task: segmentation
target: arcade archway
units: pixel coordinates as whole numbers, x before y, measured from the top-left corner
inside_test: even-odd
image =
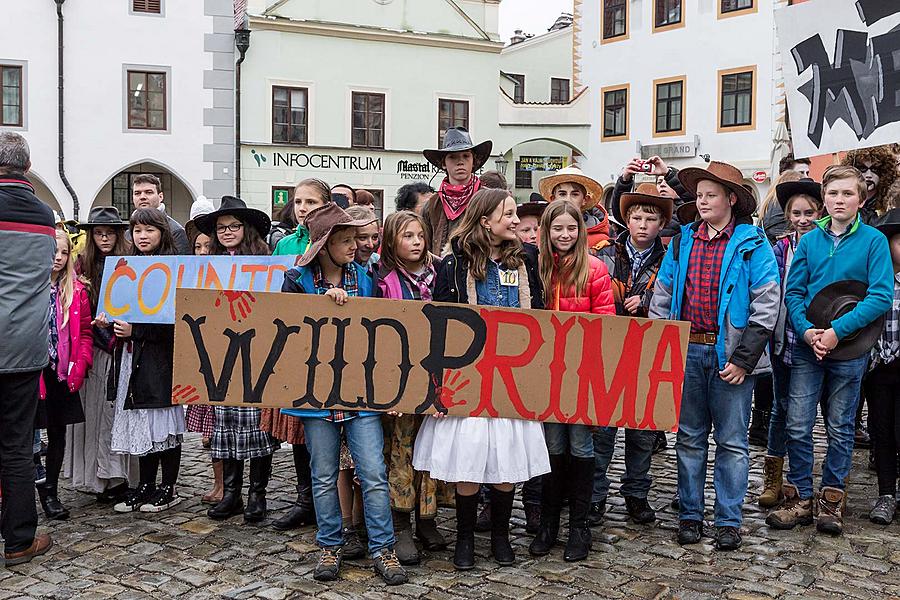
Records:
[[[94,196],[91,206],[116,206],[123,218],[127,218],[133,210],[131,195],[132,184],[134,177],[140,174],[151,174],[160,178],[167,214],[182,224],[188,220],[191,205],[197,196],[191,187],[179,176],[172,170],[155,161],[143,161],[128,166],[111,176]]]

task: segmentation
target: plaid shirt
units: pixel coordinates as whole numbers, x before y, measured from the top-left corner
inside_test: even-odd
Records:
[[[883,364],[888,364],[900,358],[900,273],[895,273],[894,282],[894,290],[892,308],[886,315],[884,330],[874,346],[872,353],[872,366]]]
[[[736,227],[733,220],[724,230],[710,239],[707,227],[702,223],[693,234],[694,239],[686,275],[684,303],[681,316],[683,320],[691,321],[691,333],[718,333],[718,312],[719,286],[722,263],[726,247]]]
[[[626,238],[625,245],[631,264],[631,281],[637,280],[639,274],[644,264],[651,254],[654,248],[653,244],[643,251],[639,250],[632,245],[630,238]]]

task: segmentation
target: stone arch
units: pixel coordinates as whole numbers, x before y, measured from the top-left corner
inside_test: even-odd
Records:
[[[198,196],[196,189],[175,170],[161,161],[153,159],[144,159],[129,163],[108,176],[92,197],[91,206],[104,205],[112,205],[118,207],[124,219],[132,212],[130,188],[132,179],[136,174],[147,173],[158,175],[162,183],[164,199],[167,214],[182,223],[188,220],[191,205]]]
[[[56,217],[60,211],[64,214],[67,219],[71,218],[78,219],[78,215],[72,215],[71,206],[70,201],[67,205],[68,211],[64,210],[59,200],[55,195],[43,177],[32,169],[25,175],[32,184],[35,190],[35,195],[52,209]]]

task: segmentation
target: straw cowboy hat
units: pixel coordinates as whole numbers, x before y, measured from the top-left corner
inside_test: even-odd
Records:
[[[823,202],[821,192],[821,185],[810,178],[802,178],[795,181],[788,181],[781,183],[776,186],[776,197],[783,211],[785,210],[788,200],[795,195],[803,194],[815,198],[821,207]]]
[[[375,218],[354,220],[342,209],[334,203],[328,203],[309,212],[305,219],[305,225],[309,231],[310,239],[310,245],[306,251],[297,261],[297,266],[305,266],[312,262],[327,242],[333,230],[338,227],[363,227],[373,222]]]
[[[829,329],[833,321],[853,310],[857,304],[865,298],[868,287],[866,283],[855,280],[841,280],[826,286],[814,296],[807,309],[807,317],[814,327],[821,329]],[[869,352],[881,334],[884,326],[884,314],[871,323],[842,339],[827,357],[836,360],[847,360],[857,358]]]
[[[489,159],[492,148],[492,141],[489,140],[476,145],[472,141],[471,137],[467,129],[463,127],[452,127],[445,132],[442,149],[427,149],[423,151],[424,157],[434,166],[440,170],[444,170],[444,159],[448,154],[470,150],[474,153],[473,172],[479,170]]]
[[[265,213],[257,209],[247,207],[246,203],[239,198],[231,196],[223,196],[219,209],[204,215],[200,215],[193,219],[194,224],[199,231],[211,237],[215,235],[217,221],[219,217],[228,215],[233,216],[241,222],[254,228],[264,240],[271,227],[271,218]]]
[[[586,196],[581,208],[582,212],[587,211],[596,206],[602,198],[603,192],[603,187],[598,182],[584,174],[579,167],[571,166],[556,171],[553,175],[546,176],[540,179],[539,184],[539,189],[541,194],[548,202],[552,200],[553,191],[556,186],[563,183],[576,183],[585,188]]]
[[[632,192],[623,193],[620,199],[619,206],[620,215],[624,219],[627,212],[630,207],[637,204],[647,204],[655,206],[661,209],[663,218],[666,223],[671,221],[674,208],[674,203],[672,199],[660,196],[656,185],[652,183],[642,183]]]
[[[688,167],[679,171],[678,178],[687,191],[696,196],[698,182],[702,180],[709,180],[720,184],[737,196],[737,200],[732,209],[733,217],[746,217],[752,215],[756,208],[756,201],[751,192],[743,184],[743,176],[739,169],[729,164],[717,161],[711,161],[707,168],[693,167]]]
[[[91,209],[87,221],[78,223],[77,227],[80,229],[85,229],[97,226],[107,226],[121,228],[125,228],[129,227],[129,222],[122,220],[118,211],[114,206],[98,206]]]

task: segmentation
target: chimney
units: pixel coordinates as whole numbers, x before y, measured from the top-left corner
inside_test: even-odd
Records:
[[[514,45],[519,43],[525,40],[526,36],[523,34],[523,30],[520,29],[516,29],[513,36],[510,39],[510,45]]]
[[[566,28],[572,26],[573,22],[573,15],[570,13],[564,13],[559,16],[555,22],[548,31],[555,31]]]

